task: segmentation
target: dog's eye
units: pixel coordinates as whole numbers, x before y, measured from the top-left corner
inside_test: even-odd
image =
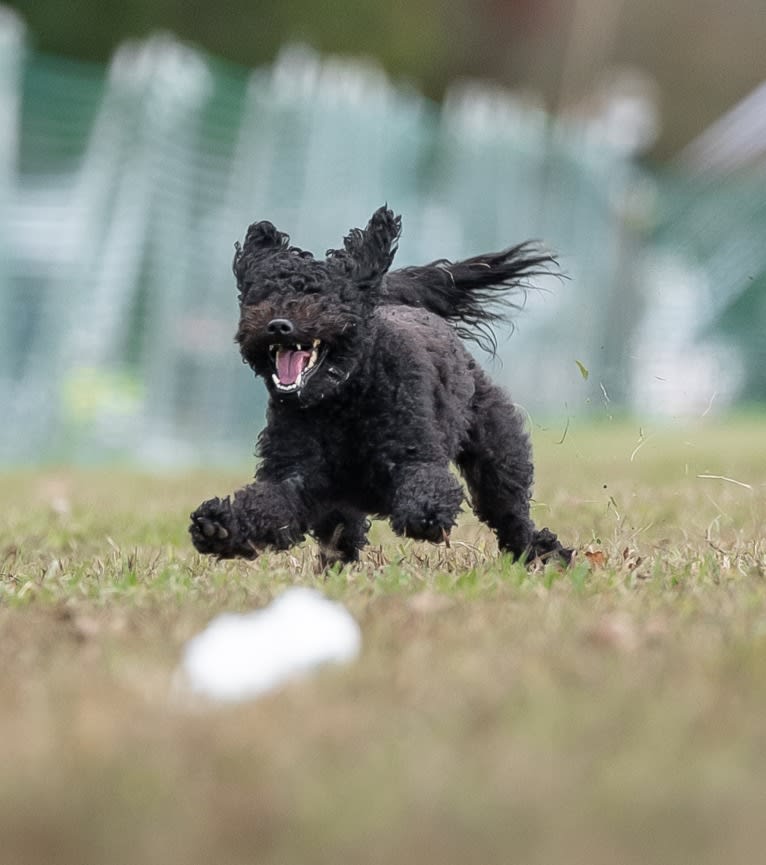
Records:
[[[244,284],[242,295],[246,305],[252,305],[256,304],[265,297],[269,293],[261,282],[248,282]]]
[[[314,295],[322,292],[322,284],[319,280],[308,277],[300,277],[291,281],[291,288],[297,293],[305,295]]]

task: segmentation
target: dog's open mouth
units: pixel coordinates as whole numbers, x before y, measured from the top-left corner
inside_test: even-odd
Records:
[[[299,343],[292,346],[276,345],[270,345],[269,351],[276,370],[272,377],[273,382],[278,390],[285,393],[297,391],[304,386],[307,380],[315,371],[324,358],[325,353],[320,339],[314,339],[310,348]]]

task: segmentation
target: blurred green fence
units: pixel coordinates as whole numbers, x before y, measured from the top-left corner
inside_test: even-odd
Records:
[[[697,303],[710,308],[700,330],[700,338],[728,347],[739,398],[750,403],[766,402],[766,144],[759,142],[764,154],[759,161],[724,171],[708,171],[691,176],[667,175],[662,179],[663,205],[660,211],[660,221],[654,234],[654,244],[657,249],[670,249],[698,269]]]
[[[304,48],[287,49],[273,67],[249,72],[219,63],[165,36],[121,47],[107,70],[31,53],[18,20],[2,12],[0,22],[0,266],[0,461],[125,457],[164,464],[223,461],[247,455],[262,417],[265,391],[239,362],[232,340],[237,313],[230,265],[234,242],[253,220],[269,218],[305,247],[321,253],[386,200],[404,216],[399,264],[467,255],[537,237],[559,251],[568,282],[550,281],[550,292],[534,293],[492,371],[527,409],[561,416],[588,407],[605,411],[653,396],[634,384],[644,374],[628,347],[641,338],[641,282],[652,201],[651,182],[585,124],[555,125],[545,114],[489,87],[461,85],[438,107],[413,92],[393,86],[374,65],[318,56]],[[642,349],[656,362],[651,336]]]

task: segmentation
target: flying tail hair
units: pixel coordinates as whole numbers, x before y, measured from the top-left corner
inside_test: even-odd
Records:
[[[475,342],[486,351],[494,355],[497,349],[497,340],[492,325],[507,321],[509,311],[523,308],[528,290],[534,287],[531,281],[537,277],[558,273],[557,259],[534,242],[526,242],[500,252],[485,254],[457,262],[439,260],[423,266],[408,267],[389,272],[384,282],[381,301],[386,304],[398,304],[424,308],[452,323],[460,337]]]

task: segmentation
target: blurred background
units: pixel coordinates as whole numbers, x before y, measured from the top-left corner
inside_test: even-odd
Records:
[[[271,219],[300,246],[322,253],[385,201],[404,216],[399,265],[466,256],[537,237],[558,252],[567,281],[552,280],[530,295],[511,338],[501,333],[499,360],[483,359],[535,420],[633,415],[642,420],[707,415],[766,402],[766,8],[762,0],[466,0],[389,3],[288,0],[190,4],[171,0],[27,0],[0,9],[0,464],[117,459],[163,466],[242,462],[264,417],[265,391],[240,362],[232,339],[238,315],[230,267],[234,243],[256,219]]]

